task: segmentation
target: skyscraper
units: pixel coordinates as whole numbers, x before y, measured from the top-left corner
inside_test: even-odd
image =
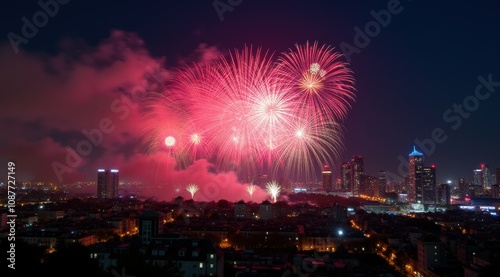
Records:
[[[351,166],[349,162],[343,162],[341,166],[341,189],[345,191],[350,190],[351,188]]]
[[[412,152],[409,155],[409,181],[408,196],[407,198],[410,203],[422,203],[422,181],[423,159],[423,153],[417,151],[415,145]]]
[[[434,165],[430,166],[432,167],[423,167],[422,176],[422,186],[423,204],[436,204],[437,199],[436,190],[436,169]]]
[[[98,169],[97,186],[97,198],[102,199],[113,198],[117,198],[118,196],[119,171],[116,169],[107,170],[103,169]]]
[[[446,184],[440,184],[437,188],[437,204],[440,205],[450,205],[450,200],[451,196],[450,189],[450,185]]]
[[[500,184],[500,168],[497,168],[496,171],[496,182],[499,186]]]
[[[331,168],[327,165],[324,165],[322,171],[322,179],[323,191],[330,192],[332,191],[333,187],[333,183],[332,172]]]
[[[459,178],[458,185],[459,198],[464,198],[468,195],[468,191],[469,189],[467,181],[463,178]]]
[[[480,186],[483,190],[487,190],[491,189],[491,185],[489,169],[488,165],[481,163],[479,169],[475,169],[473,172],[474,183],[476,186]]]
[[[363,157],[359,156],[353,156],[351,162],[351,191],[354,196],[360,195],[359,194],[359,189],[361,185],[362,179],[361,181],[362,176],[364,173],[364,162]]]
[[[386,176],[386,172],[384,171],[379,171],[378,176],[378,190],[377,188],[378,195],[376,196],[381,197],[385,197],[387,181]]]

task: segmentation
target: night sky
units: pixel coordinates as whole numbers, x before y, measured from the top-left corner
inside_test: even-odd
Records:
[[[22,36],[23,16],[32,22],[35,14],[43,9],[34,1],[10,1],[1,8],[0,41],[0,85],[2,97],[0,113],[0,161],[5,165],[0,172],[6,172],[6,160],[16,160],[18,178],[55,182],[59,181],[94,180],[97,167],[117,167],[129,178],[146,176],[185,178],[194,172],[176,172],[163,169],[161,162],[151,167],[150,158],[140,152],[137,129],[140,119],[133,103],[120,102],[112,109],[113,102],[142,81],[145,71],[160,65],[165,77],[185,62],[207,59],[216,52],[252,45],[268,49],[277,54],[305,41],[316,41],[333,46],[339,52],[342,45],[354,51],[347,56],[356,80],[356,99],[345,121],[345,146],[339,163],[357,155],[365,157],[365,172],[375,175],[378,170],[386,170],[398,175],[399,155],[407,159],[416,139],[421,141],[432,139],[435,128],[441,142],[427,152],[424,164],[436,164],[438,182],[472,177],[472,171],[484,162],[493,170],[500,167],[500,16],[500,4],[496,1],[239,1],[218,1],[219,6],[233,4],[232,11],[218,12],[211,1],[74,1],[58,4],[58,8],[26,43],[21,43],[17,54],[8,37],[9,32]],[[109,118],[116,129],[73,169],[57,177],[51,165],[54,161],[65,163],[67,153],[65,149],[82,139],[82,130],[96,129],[103,118]],[[387,9],[393,12],[385,27],[374,23],[374,14],[388,14]],[[367,25],[372,27],[368,42],[361,39],[354,28],[364,30]],[[194,166],[203,171],[207,164],[200,162]],[[453,105],[466,105],[461,114]],[[476,87],[483,85],[476,96]]]

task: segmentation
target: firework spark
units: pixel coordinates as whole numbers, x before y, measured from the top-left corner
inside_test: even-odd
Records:
[[[281,187],[277,182],[273,181],[272,182],[268,182],[266,185],[266,190],[268,194],[273,200],[274,204],[277,200],[277,196],[278,197],[281,191]]]
[[[342,145],[342,129],[340,124],[350,107],[350,102],[354,100],[354,80],[352,72],[341,59],[341,55],[331,47],[308,42],[304,45],[299,45],[275,59],[272,54],[259,48],[246,47],[242,50],[229,51],[228,55],[221,55],[210,63],[189,65],[178,70],[169,89],[147,101],[151,105],[145,110],[146,117],[143,121],[145,144],[150,152],[164,151],[176,158],[178,163],[188,165],[197,159],[204,158],[212,162],[219,170],[234,170],[242,177],[252,176],[263,169],[274,175],[281,173],[296,175],[287,177],[310,176],[309,180],[314,179],[315,169],[326,162],[333,163],[333,157],[337,158]]]
[[[250,195],[252,201],[253,193],[256,191],[257,187],[256,185],[250,184],[246,187],[246,190]]]
[[[186,189],[191,195],[193,200],[194,198],[195,193],[199,190],[199,187],[195,184],[191,184],[193,183],[186,185]]]
[[[315,41],[312,45],[308,42],[304,45],[300,45],[296,44],[294,49],[282,54],[279,65],[279,76],[292,87],[299,102],[302,103],[300,109],[302,113],[321,115],[322,118],[337,119],[345,117],[350,106],[348,102],[354,99],[354,78],[352,72],[341,59],[341,54],[333,51],[334,49],[327,45],[319,45]]]

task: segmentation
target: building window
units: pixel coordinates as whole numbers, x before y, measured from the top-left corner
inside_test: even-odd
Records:
[[[201,262],[200,261],[199,268],[203,268],[203,263]]]
[[[185,253],[184,255],[184,251],[179,251],[178,254],[179,255],[177,256],[184,257]]]
[[[214,258],[214,254],[210,254],[210,258],[213,259]]]
[[[214,264],[210,264],[210,268],[213,268],[214,266]]]

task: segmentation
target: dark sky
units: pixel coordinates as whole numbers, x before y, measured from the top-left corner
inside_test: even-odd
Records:
[[[1,10],[0,39],[0,83],[2,96],[0,118],[0,160],[16,159],[21,174],[33,178],[57,179],[49,164],[66,159],[65,146],[79,140],[81,128],[92,128],[108,113],[110,104],[116,97],[90,95],[87,90],[99,91],[114,90],[103,78],[120,87],[119,76],[132,80],[141,74],[134,72],[134,64],[141,70],[163,58],[165,70],[170,70],[201,51],[234,49],[250,44],[279,53],[308,40],[331,45],[341,52],[340,45],[360,46],[349,58],[357,83],[356,99],[345,121],[345,147],[341,161],[349,160],[354,154],[365,157],[365,171],[373,175],[379,170],[386,170],[398,175],[399,155],[406,159],[416,140],[430,140],[434,128],[441,128],[446,140],[427,152],[425,163],[437,165],[438,182],[461,177],[472,178],[472,170],[485,162],[492,169],[500,167],[500,82],[500,47],[500,4],[496,1],[265,1],[217,1],[238,4],[222,14],[222,21],[211,1],[74,1],[58,5],[58,9],[26,44],[21,44],[17,55],[7,37],[10,32],[22,36],[23,16],[33,21],[33,15],[42,10],[36,1],[8,1]],[[118,130],[109,141],[96,148],[89,159],[78,165],[76,177],[93,177],[95,166],[124,163],[138,170],[134,158],[134,119],[127,117],[123,123],[110,115]],[[385,27],[381,25],[364,45],[360,45],[355,28],[364,30],[367,25],[373,27],[374,13],[387,14],[388,5],[393,12]],[[493,85],[478,89],[481,100],[475,94],[480,76]],[[455,104],[465,105],[470,112],[460,114],[453,110]],[[101,105],[88,99],[102,99]],[[123,67],[116,61],[123,61]]]

